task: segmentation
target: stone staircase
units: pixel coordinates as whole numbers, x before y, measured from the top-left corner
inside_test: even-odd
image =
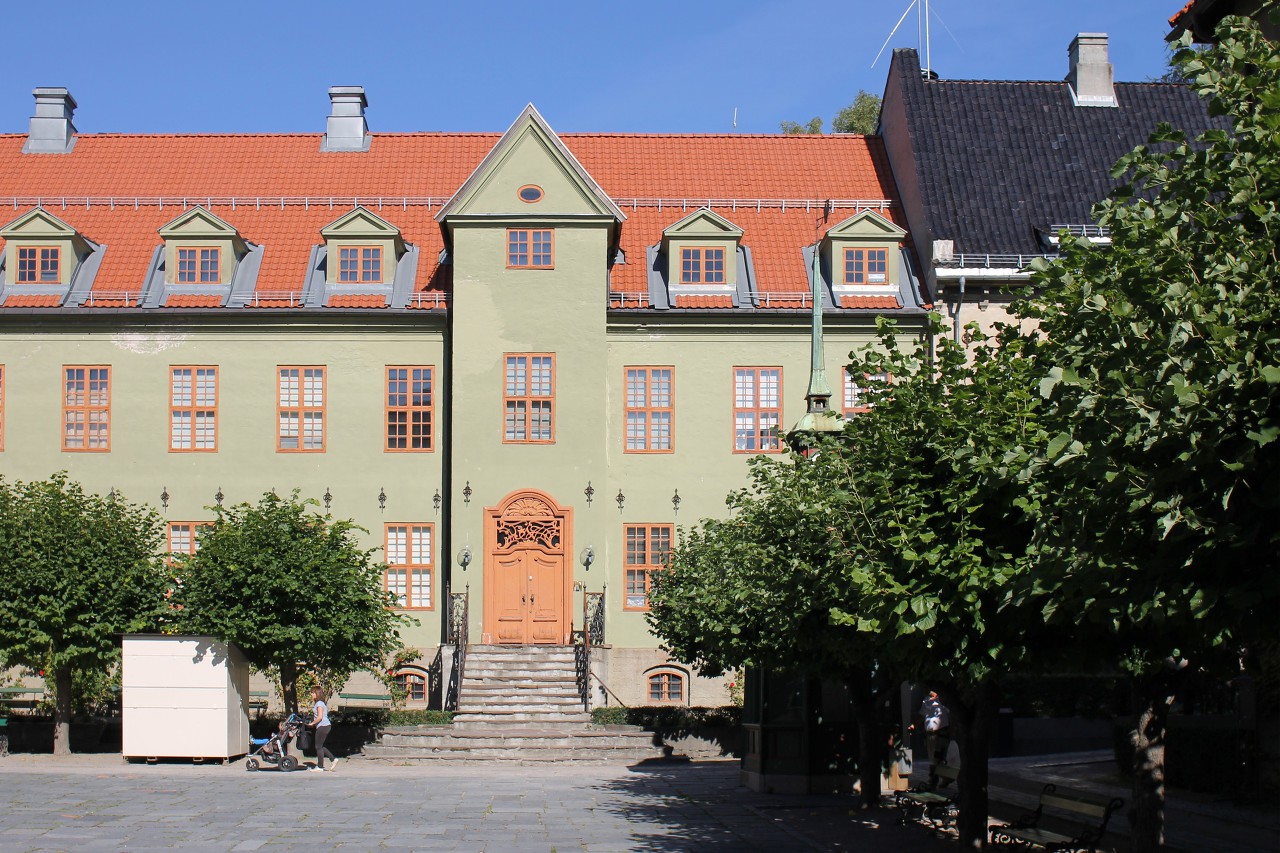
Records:
[[[652,734],[631,726],[593,726],[578,693],[574,649],[566,646],[509,646],[475,645],[468,647],[457,712],[452,726],[428,726],[385,729],[378,743],[364,747],[363,754],[370,759],[409,761],[549,763],[630,763],[666,757],[663,748],[654,745]]]

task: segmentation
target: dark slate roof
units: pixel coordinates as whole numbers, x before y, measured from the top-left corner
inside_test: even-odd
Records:
[[[1119,183],[1110,177],[1110,170],[1119,157],[1146,142],[1158,123],[1167,122],[1193,137],[1211,127],[1229,128],[1226,118],[1209,118],[1206,103],[1185,85],[1158,83],[1115,83],[1118,107],[1075,107],[1066,82],[923,80],[916,50],[897,49],[892,65],[900,75],[907,123],[931,239],[952,239],[955,253],[1032,254],[1044,251],[1035,234],[1036,226],[1091,223],[1090,207],[1104,198]]]

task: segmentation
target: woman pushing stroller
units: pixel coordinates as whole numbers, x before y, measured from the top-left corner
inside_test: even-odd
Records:
[[[336,770],[339,761],[335,755],[325,747],[325,742],[331,730],[328,707],[323,697],[323,689],[318,685],[311,687],[311,693],[313,704],[312,720],[307,726],[314,729],[314,746],[317,762],[315,767],[310,768],[311,771],[326,771],[325,760],[326,756],[332,761],[329,771]]]

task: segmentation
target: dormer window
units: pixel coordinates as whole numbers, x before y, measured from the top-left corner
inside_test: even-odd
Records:
[[[359,247],[340,247],[338,254],[338,283],[382,284],[383,280],[383,267],[382,246],[361,246]]]
[[[41,246],[43,247],[19,247],[17,252],[18,260],[16,284],[61,284],[61,249],[57,247]]]
[[[177,248],[177,269],[176,282],[182,284],[221,284],[221,253],[219,247],[203,247],[199,248]]]
[[[681,284],[709,284],[722,285],[726,283],[725,266],[725,247],[684,247],[681,251]]]
[[[880,300],[879,305],[901,304],[903,271],[902,244],[906,237],[906,231],[875,210],[863,210],[828,229],[816,250],[821,252],[821,276],[831,288],[830,294],[838,307],[868,307],[867,298]]]
[[[851,285],[883,284],[887,283],[887,249],[879,248],[868,249],[858,248],[846,248],[844,252],[844,284]]]
[[[508,229],[507,268],[549,269],[554,267],[553,236],[553,229]]]

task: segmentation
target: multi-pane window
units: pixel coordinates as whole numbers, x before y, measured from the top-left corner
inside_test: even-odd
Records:
[[[177,248],[177,271],[176,282],[183,283],[216,284],[221,281],[220,264],[220,249],[216,247]]]
[[[734,368],[734,452],[765,452],[782,450],[778,431],[781,418],[781,367],[761,367],[757,368]]]
[[[673,526],[669,524],[625,525],[625,609],[640,610],[648,609],[649,603],[648,599],[651,582],[651,573],[666,566],[671,547]]]
[[[865,385],[856,381],[848,371],[844,371],[844,386],[843,415],[848,416],[867,411],[871,406],[865,395]],[[890,377],[887,373],[871,374],[866,378],[886,383]]]
[[[652,674],[648,677],[649,699],[650,703],[684,703],[684,679],[681,674],[672,672],[660,672]]]
[[[278,368],[278,451],[324,452],[325,447],[325,366],[283,366]]]
[[[201,530],[212,527],[211,522],[173,522],[168,524],[168,552],[170,557],[195,555],[199,550],[199,537]]]
[[[385,555],[387,567],[385,578],[385,588],[396,596],[398,607],[409,609],[423,609],[432,608],[433,526],[428,524],[386,524],[385,529]]]
[[[365,247],[340,247],[338,252],[339,258],[338,279],[339,283],[379,283],[383,282],[382,263],[382,248],[377,246],[367,246]]]
[[[110,398],[110,368],[106,366],[65,366],[64,372],[63,428],[62,449],[66,451],[81,451],[104,452],[109,450]]]
[[[421,672],[403,671],[395,674],[394,679],[397,688],[406,701],[410,703],[420,703],[427,701],[426,686],[426,678]]]
[[[553,231],[549,229],[509,229],[507,233],[507,266],[511,268],[553,268]]]
[[[214,366],[172,366],[170,378],[170,450],[211,452],[217,449],[218,368]]]
[[[550,354],[508,354],[505,358],[504,399],[504,443],[551,443],[554,439],[554,356]]]
[[[17,251],[18,258],[16,284],[31,283],[56,284],[60,282],[60,247],[19,247]]]
[[[883,284],[887,282],[887,249],[878,249],[847,248],[844,253],[844,283],[849,285],[856,284]]]
[[[387,370],[386,433],[385,450],[390,451],[429,451],[433,449],[434,399],[433,368],[429,367],[389,366]]]
[[[681,272],[680,283],[685,284],[724,284],[726,280],[725,275],[725,248],[687,247],[681,250]]]
[[[625,448],[626,452],[670,452],[673,448],[673,379],[674,369],[670,367],[627,367],[626,371]]]

